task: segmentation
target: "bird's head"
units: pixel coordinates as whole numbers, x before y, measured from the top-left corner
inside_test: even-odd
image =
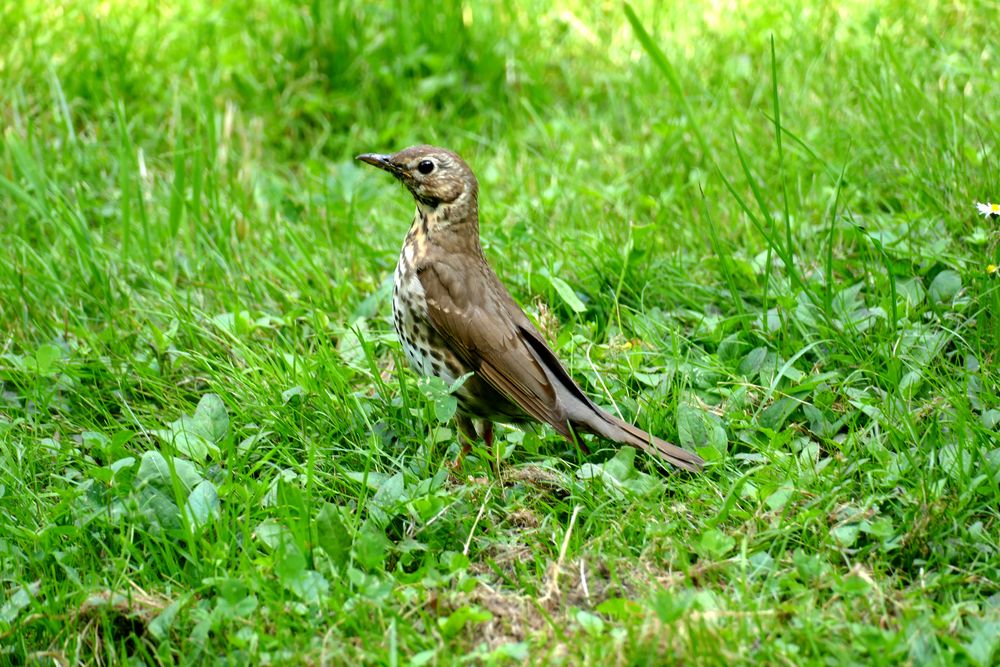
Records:
[[[389,172],[404,184],[413,196],[423,214],[435,212],[446,214],[452,212],[463,215],[469,212],[476,212],[478,195],[478,183],[472,171],[462,158],[453,152],[442,148],[426,145],[418,145],[390,154],[367,153],[357,156],[359,160]]]

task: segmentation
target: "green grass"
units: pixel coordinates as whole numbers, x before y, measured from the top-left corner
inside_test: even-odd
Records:
[[[0,664],[453,664],[461,661],[584,664],[994,664],[1000,655],[1000,279],[986,268],[1000,262],[1000,226],[976,214],[975,202],[1000,199],[1000,74],[992,2],[716,3],[709,7],[569,3],[438,2],[433,11],[401,0],[361,9],[348,2],[157,3],[77,1],[2,3],[0,13],[0,450]],[[389,319],[388,282],[414,205],[385,175],[351,161],[360,152],[394,150],[422,141],[462,153],[480,176],[483,245],[494,267],[590,395],[646,428],[699,451],[711,463],[701,476],[663,474],[652,462],[597,442],[583,459],[548,429],[498,431],[499,479],[489,452],[477,450],[453,477],[454,433],[434,418],[454,409],[445,390],[406,371]]]

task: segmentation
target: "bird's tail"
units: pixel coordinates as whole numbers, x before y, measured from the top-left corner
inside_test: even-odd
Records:
[[[569,426],[599,435],[619,443],[631,445],[658,456],[675,466],[693,472],[700,471],[704,463],[702,458],[652,435],[633,425],[626,422],[599,408],[586,395],[564,369],[558,359],[545,343],[540,334],[532,326],[520,328],[523,338],[538,364],[548,377],[550,386],[555,392],[555,404],[566,418],[553,419],[549,411],[543,410],[538,413],[531,413],[535,418],[550,424],[566,437],[573,437]]]
[[[622,420],[615,416],[600,409],[595,406],[596,418],[583,425],[589,431],[619,443],[635,446],[647,452],[658,456],[676,467],[693,472],[701,471],[705,461],[699,456],[654,436],[631,424]]]

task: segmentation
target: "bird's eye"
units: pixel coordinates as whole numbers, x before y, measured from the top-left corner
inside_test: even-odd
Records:
[[[426,175],[431,173],[434,169],[434,163],[430,160],[423,160],[418,164],[417,168],[420,173]]]

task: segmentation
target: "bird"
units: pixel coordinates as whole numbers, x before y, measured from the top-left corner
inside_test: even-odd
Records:
[[[455,419],[463,441],[456,467],[480,436],[475,423],[480,420],[483,442],[492,448],[493,422],[516,423],[543,422],[571,442],[578,443],[577,433],[593,434],[620,444],[635,446],[681,469],[694,472],[702,468],[704,459],[645,431],[598,407],[579,387],[487,262],[480,242],[478,181],[469,165],[456,152],[430,145],[417,145],[392,153],[363,153],[355,159],[390,173],[408,189],[416,203],[416,212],[407,233],[394,271],[392,299],[393,323],[408,363],[418,375],[440,377],[449,387],[466,378],[454,391],[458,404]]]

